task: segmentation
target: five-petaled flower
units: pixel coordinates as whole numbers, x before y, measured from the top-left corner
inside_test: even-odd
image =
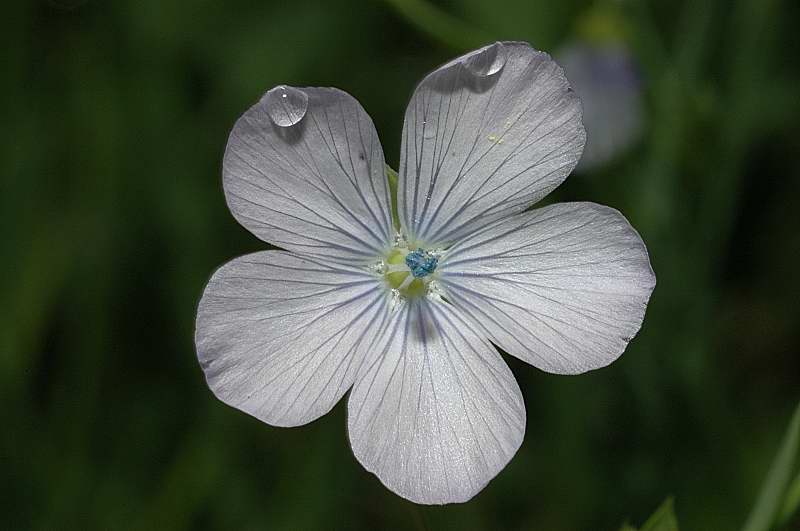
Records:
[[[524,43],[503,42],[487,46],[449,62],[428,75],[416,89],[405,113],[395,211],[382,149],[372,121],[355,99],[336,88],[275,87],[237,121],[230,135],[223,163],[223,184],[228,206],[237,220],[260,239],[286,250],[264,251],[234,259],[213,273],[199,305],[196,327],[197,354],[211,389],[221,400],[274,426],[297,426],[311,422],[331,410],[348,390],[347,420],[350,443],[356,458],[391,490],[414,502],[432,504],[466,501],[480,491],[509,461],[522,443],[527,418],[520,389],[496,347],[551,374],[577,374],[609,364],[619,356],[640,327],[655,279],[643,241],[618,211],[591,203],[562,203],[530,211],[529,207],[559,185],[578,162],[585,140],[579,102],[560,69],[548,56]]]

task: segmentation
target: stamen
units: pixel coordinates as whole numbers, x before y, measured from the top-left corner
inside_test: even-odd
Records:
[[[384,278],[388,288],[392,290],[394,300],[401,300],[432,295],[430,287],[434,278],[439,259],[439,253],[420,248],[411,249],[402,237],[398,237],[398,244],[373,270]]]
[[[438,263],[438,257],[428,251],[417,249],[406,255],[405,262],[406,264],[415,278],[422,278],[427,276],[434,272]]]

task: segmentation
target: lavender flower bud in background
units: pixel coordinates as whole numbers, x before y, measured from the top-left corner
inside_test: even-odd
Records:
[[[556,61],[563,67],[572,87],[580,98],[583,106],[583,121],[587,134],[586,146],[576,171],[590,171],[606,164],[625,152],[639,139],[643,128],[642,95],[643,84],[634,60],[626,46],[620,42],[596,42],[588,40],[574,40],[554,54]]]

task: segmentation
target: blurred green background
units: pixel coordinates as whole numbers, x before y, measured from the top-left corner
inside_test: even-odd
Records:
[[[794,0],[611,2],[517,0],[503,3],[480,0],[307,1],[36,0],[5,3],[2,18],[0,260],[0,529],[479,529],[616,530],[625,520],[640,524],[666,496],[673,495],[683,530],[724,530],[742,526],[800,395],[799,261],[800,250],[800,4]],[[404,106],[424,73],[458,54],[496,39],[525,41],[553,53],[576,42],[617,45],[628,51],[639,77],[642,126],[626,148],[607,161],[572,175],[550,200],[590,200],[619,208],[643,235],[659,280],[642,330],[619,361],[607,368],[577,377],[552,376],[507,357],[522,388],[528,411],[528,432],[518,455],[482,493],[465,505],[419,508],[390,493],[355,461],[347,443],[343,403],[311,426],[275,429],[218,402],[206,387],[193,350],[195,308],[210,272],[230,258],[266,247],[228,214],[221,188],[221,160],[228,132],[239,115],[274,84],[338,86],[355,96],[374,119],[390,165],[397,167]]]

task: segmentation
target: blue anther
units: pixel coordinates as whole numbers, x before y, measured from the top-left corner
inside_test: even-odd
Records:
[[[438,258],[427,251],[421,250],[414,250],[407,255],[405,259],[406,264],[415,278],[421,278],[429,275],[435,271],[438,263]]]

